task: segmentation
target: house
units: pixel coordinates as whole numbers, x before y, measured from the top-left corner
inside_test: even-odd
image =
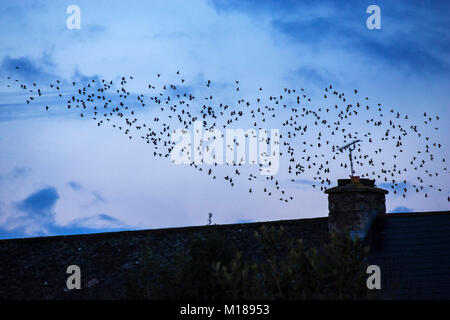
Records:
[[[282,226],[288,235],[303,239],[306,246],[317,245],[326,240],[331,232],[349,231],[352,237],[362,238],[371,248],[369,259],[370,264],[379,266],[381,273],[381,299],[450,299],[450,211],[386,214],[385,197],[387,191],[376,187],[374,180],[353,178],[338,180],[338,186],[325,190],[329,200],[329,216],[325,217],[240,224],[189,227],[79,235],[0,240],[0,299],[123,299],[123,289],[127,282],[126,274],[141,264],[147,248],[151,247],[161,259],[170,258],[172,253],[183,248],[189,239],[194,239],[207,230],[216,230],[225,235],[229,244],[251,255],[257,248],[252,234],[262,226]],[[78,265],[82,273],[82,290],[67,290],[67,268],[71,265]]]
[[[450,211],[436,212],[422,212],[385,214],[385,195],[388,191],[375,187],[374,180],[354,178],[338,180],[338,186],[325,191],[329,196],[329,211],[328,224],[330,230],[338,231],[345,225],[352,225],[351,234],[365,239],[371,248],[369,259],[370,263],[379,266],[382,274],[382,297],[387,299],[391,298],[402,299],[450,299]]]

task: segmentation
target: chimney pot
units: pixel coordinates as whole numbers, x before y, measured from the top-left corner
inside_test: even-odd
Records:
[[[358,176],[352,176],[351,179],[351,183],[360,183],[360,177]]]

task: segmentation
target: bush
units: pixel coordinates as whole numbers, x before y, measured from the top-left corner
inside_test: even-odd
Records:
[[[127,285],[126,292],[127,298],[140,299],[225,299],[224,291],[215,274],[215,266],[220,262],[228,264],[233,257],[234,251],[227,246],[222,234],[208,230],[197,239],[192,240],[187,243],[184,249],[177,252],[169,259],[158,256],[152,250],[148,250],[143,265],[129,275]]]
[[[317,248],[305,248],[303,241],[285,236],[283,228],[267,228],[263,226],[255,235],[259,245],[256,259],[250,259],[240,251],[234,250],[219,232],[208,231],[203,237],[190,241],[182,251],[175,254],[170,262],[149,253],[143,267],[131,279],[127,296],[133,298],[168,299],[341,299],[361,299],[370,297],[366,285],[366,275],[368,248],[358,239],[353,240],[341,234],[331,235],[329,241]]]

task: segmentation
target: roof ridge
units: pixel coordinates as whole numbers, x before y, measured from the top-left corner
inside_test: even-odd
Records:
[[[448,211],[433,211],[413,212],[404,212],[394,213],[392,212],[380,215],[377,216],[397,217],[402,217],[409,216],[407,217],[415,216],[413,217],[424,216],[444,215],[450,215],[450,210],[446,210]]]
[[[100,238],[120,236],[128,234],[133,235],[152,233],[154,234],[159,233],[170,233],[184,231],[207,230],[211,230],[215,229],[218,230],[238,228],[240,226],[255,226],[267,224],[271,224],[275,225],[280,224],[286,224],[310,222],[316,222],[329,219],[325,216],[323,217],[317,217],[294,219],[272,220],[241,223],[219,224],[190,226],[172,227],[149,229],[127,230],[92,233],[67,235],[44,236],[19,238],[4,239],[0,239],[0,244],[11,242],[36,242],[45,241],[66,240],[85,239]]]

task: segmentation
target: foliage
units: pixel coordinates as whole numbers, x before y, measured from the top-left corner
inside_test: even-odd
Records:
[[[233,252],[230,247],[225,245],[226,241],[220,233],[207,231],[204,235],[187,243],[184,249],[178,251],[169,259],[165,259],[156,255],[152,250],[148,251],[144,264],[133,273],[129,277],[127,284],[127,297],[136,299],[202,299],[206,298],[211,299],[221,299],[225,298],[223,289],[217,278],[214,267],[220,261],[228,264],[233,257]]]
[[[316,248],[306,248],[302,239],[296,239],[286,235],[283,228],[267,228],[263,226],[255,234],[255,239],[259,245],[254,257],[245,256],[243,252],[232,249],[226,239],[217,232],[209,231],[204,237],[187,242],[185,249],[176,253],[171,261],[165,261],[150,253],[139,274],[134,276],[135,281],[130,283],[128,297],[134,298],[169,299],[357,299],[370,298],[366,284],[366,275],[368,248],[358,239],[352,239],[342,234],[333,234],[327,242]],[[151,270],[152,275],[147,274]]]

